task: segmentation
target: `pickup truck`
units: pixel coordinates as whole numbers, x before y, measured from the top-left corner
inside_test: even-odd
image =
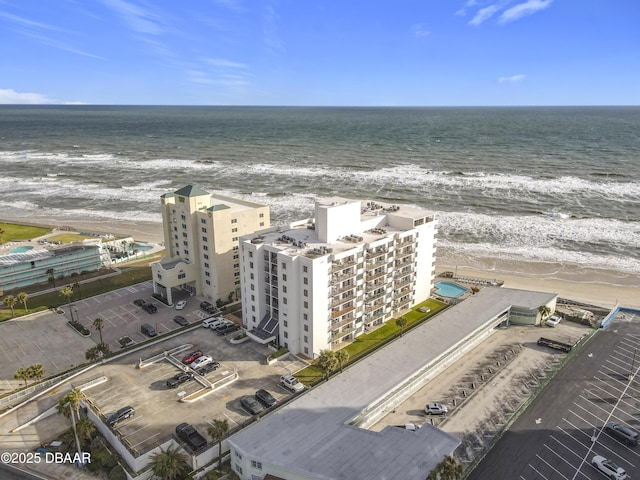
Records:
[[[194,427],[186,423],[182,423],[176,427],[175,431],[178,438],[185,442],[194,452],[202,449],[207,446],[207,442],[206,438],[201,435]]]

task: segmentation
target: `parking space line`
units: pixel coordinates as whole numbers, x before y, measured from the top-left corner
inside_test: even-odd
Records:
[[[239,426],[241,425],[232,418],[230,416],[223,412],[223,415],[238,426]]]
[[[550,438],[563,447],[575,456],[580,459],[582,458],[579,454],[575,452],[553,435],[550,435]],[[547,448],[551,448],[545,444],[543,445]]]
[[[633,405],[624,400],[623,399],[624,395],[621,390],[617,389],[619,393],[620,391],[621,393],[620,397],[618,401],[626,405],[635,410],[636,409],[635,405]],[[599,389],[606,393],[610,394],[612,393],[594,384],[591,384],[591,382],[586,382]],[[634,398],[632,397],[626,397],[629,398]]]
[[[600,424],[604,422],[599,416],[595,414],[591,411],[581,405],[577,403],[574,403],[575,406],[581,409],[585,412],[589,414],[597,420],[596,424]]]
[[[570,412],[578,418],[583,421],[589,426],[592,428],[593,428],[597,427],[591,422],[579,415],[571,410],[568,411]]]
[[[630,363],[623,362],[615,362],[610,359],[606,359],[604,363],[610,364],[618,368],[626,373],[626,371],[630,369],[631,365]],[[606,368],[605,365],[601,366]],[[624,363],[624,365],[619,364]]]
[[[576,467],[566,459],[560,455],[555,451],[545,444],[543,444],[544,447],[555,456],[562,461],[568,465],[573,469],[574,469],[575,471]],[[577,458],[581,458],[580,456],[576,454]]]
[[[530,464],[527,465],[535,472],[537,472],[535,473],[541,477],[541,478],[545,480],[550,480],[532,465]]]
[[[540,459],[540,461],[541,461],[554,471],[563,478],[567,480],[569,480],[569,478],[568,477],[564,475],[550,464],[545,460],[538,454],[536,454],[536,457]]]

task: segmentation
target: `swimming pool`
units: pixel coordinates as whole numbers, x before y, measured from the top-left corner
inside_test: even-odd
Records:
[[[435,284],[436,290],[436,294],[444,297],[455,298],[459,297],[465,293],[469,291],[469,289],[458,284],[453,282],[446,282],[442,281]]]
[[[16,247],[10,250],[10,253],[23,253],[31,250],[34,248],[31,246],[19,246],[21,247]]]
[[[154,246],[140,244],[136,243],[133,247],[133,248],[129,245],[127,245],[127,250],[129,251],[133,251],[134,249],[140,251],[140,252],[145,251],[151,250],[153,247]]]

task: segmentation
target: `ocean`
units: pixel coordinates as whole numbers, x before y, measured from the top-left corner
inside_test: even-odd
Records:
[[[640,276],[640,107],[430,108],[180,107],[76,106],[0,106],[0,216],[55,219],[61,224],[72,219],[160,222],[159,196],[190,183],[212,192],[269,204],[274,225],[311,216],[315,198],[331,195],[417,205],[436,212],[439,219],[438,256],[457,264],[471,263],[471,258],[492,258],[512,262],[543,262],[563,267],[586,267]]]

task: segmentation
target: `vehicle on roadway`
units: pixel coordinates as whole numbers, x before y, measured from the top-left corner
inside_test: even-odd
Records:
[[[625,480],[629,477],[622,467],[620,467],[611,461],[607,459],[600,455],[596,455],[591,461],[591,465],[597,470],[601,473],[603,473],[612,480]]]
[[[444,415],[448,413],[448,409],[446,406],[439,403],[430,403],[425,406],[425,413],[428,415]]]
[[[640,433],[628,426],[614,422],[608,422],[605,426],[605,431],[610,434],[617,439],[626,443],[630,446],[634,446],[638,444]]]

